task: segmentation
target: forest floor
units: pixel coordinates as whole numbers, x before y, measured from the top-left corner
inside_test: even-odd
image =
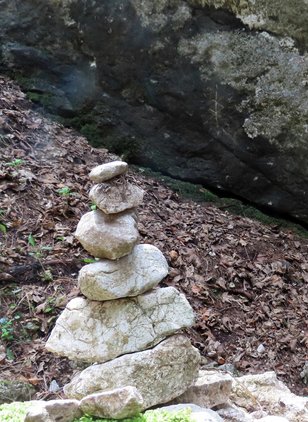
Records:
[[[273,370],[296,394],[307,395],[308,391],[300,376],[307,357],[308,335],[307,323],[308,307],[308,240],[278,225],[266,225],[254,220],[234,215],[211,204],[185,200],[161,182],[131,170],[127,177],[146,191],[144,203],[139,210],[139,226],[141,241],[153,244],[163,251],[170,265],[170,271],[162,286],[174,286],[184,292],[196,312],[197,318],[195,326],[187,332],[193,343],[201,351],[204,366],[232,363],[240,373],[255,373]],[[67,359],[56,357],[43,348],[58,316],[68,301],[79,294],[76,280],[79,269],[91,259],[73,236],[78,221],[91,207],[87,194],[90,187],[88,173],[95,165],[116,159],[105,150],[92,149],[85,139],[75,132],[49,120],[31,110],[31,106],[17,86],[7,79],[0,77],[0,368],[2,379],[20,379],[32,383],[37,389],[36,398],[48,399],[61,396],[61,389],[56,395],[48,390],[53,379],[61,386],[69,380],[75,368]]]

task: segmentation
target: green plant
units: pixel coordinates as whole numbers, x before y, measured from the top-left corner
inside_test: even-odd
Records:
[[[185,408],[180,410],[171,412],[164,410],[159,409],[146,411],[145,413],[136,415],[136,416],[129,418],[122,419],[121,422],[193,422],[194,420],[191,414],[191,408]],[[75,420],[74,422],[114,422],[114,419],[110,419],[98,418],[86,415],[85,415],[80,418]]]
[[[8,319],[5,317],[1,318],[0,319],[0,336],[2,340],[8,341],[12,341],[14,338],[14,332],[13,321],[10,319]]]
[[[72,195],[71,189],[68,187],[66,186],[62,188],[57,190],[57,193],[62,196],[68,196]]]
[[[83,261],[81,262],[88,264],[97,262],[99,259],[97,258],[85,258],[81,260]]]
[[[25,419],[26,414],[31,405],[31,402],[15,402],[13,403],[0,405],[0,421],[3,422],[23,422]]]
[[[10,162],[8,162],[4,164],[5,166],[16,167],[21,165],[24,164],[24,160],[20,159],[16,159]]]
[[[91,210],[93,211],[97,209],[97,205],[95,204],[91,204],[90,207]]]
[[[46,270],[41,273],[41,279],[46,282],[50,282],[53,281],[53,275],[51,271],[50,270]]]
[[[28,244],[33,247],[37,246],[36,245],[36,241],[33,235],[32,234],[31,232],[28,237]]]
[[[1,222],[0,223],[0,232],[3,232],[1,233],[6,234],[7,232],[7,227],[5,223]]]

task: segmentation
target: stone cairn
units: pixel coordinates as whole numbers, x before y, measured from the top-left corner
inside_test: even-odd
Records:
[[[158,288],[158,284],[168,273],[167,261],[161,252],[151,244],[138,244],[136,209],[142,202],[144,191],[126,180],[127,162],[116,161],[93,168],[89,176],[95,184],[88,195],[98,209],[86,213],[80,220],[75,235],[86,250],[99,260],[83,267],[79,272],[78,283],[84,297],[77,297],[70,301],[58,319],[46,345],[47,350],[76,361],[91,364],[76,376],[63,388],[67,398],[81,400],[80,408],[83,412],[94,416],[120,419],[131,416],[160,403],[165,403],[179,396],[188,389],[198,376],[200,357],[199,353],[179,330],[189,327],[194,323],[194,313],[185,296],[172,287]]]

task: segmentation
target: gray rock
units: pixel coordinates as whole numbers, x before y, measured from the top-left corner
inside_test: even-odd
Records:
[[[157,286],[160,281],[168,274],[168,265],[164,256],[155,246],[146,244],[141,244],[135,246],[131,254],[116,261],[102,260],[85,266],[80,270],[78,280],[81,292],[89,299],[101,301],[140,295],[146,291]]]
[[[194,313],[185,296],[172,287],[162,288],[136,297],[104,302],[92,301],[82,298],[76,298],[70,301],[58,319],[46,344],[47,350],[62,356],[66,356],[71,359],[89,362],[104,362],[123,354],[139,351],[153,346],[168,336],[183,328],[190,327],[194,322]]]
[[[81,417],[82,413],[79,408],[79,401],[75,400],[52,400],[50,401],[40,401],[34,402],[28,411],[25,418],[25,422],[71,422],[76,419]]]
[[[129,211],[120,214],[115,216],[108,216],[98,209],[84,214],[78,223],[75,235],[85,249],[92,255],[100,258],[117,259],[129,254],[132,250],[138,239],[138,233],[135,214]]]
[[[101,183],[114,178],[123,174],[127,172],[128,168],[128,164],[126,162],[122,161],[114,161],[112,162],[100,165],[92,169],[89,175],[90,180],[91,180],[96,183]]]
[[[255,422],[256,419],[247,412],[240,408],[231,404],[227,404],[223,406],[219,406],[218,410],[217,408],[216,410],[217,412],[222,418],[225,422]]]
[[[283,418],[285,417],[275,416],[267,416],[257,420],[259,421],[257,422],[289,422],[289,419]]]
[[[35,389],[31,384],[20,381],[0,380],[0,404],[13,402],[16,401],[27,401],[31,399],[35,393]]]
[[[129,386],[127,387],[117,388],[113,390],[103,392],[90,395],[83,398],[80,403],[80,409],[86,414],[102,418],[121,419],[137,415],[142,409],[143,403],[143,399],[138,390],[134,387]]]
[[[144,399],[143,410],[164,402],[169,401],[181,394],[193,383],[197,376],[199,367],[200,357],[198,350],[193,347],[185,336],[181,335],[176,335],[167,339],[152,349],[141,352],[125,355],[103,364],[93,365],[87,368],[79,374],[74,377],[71,382],[64,387],[65,394],[69,397],[80,399],[90,394],[122,387],[130,385],[136,387]]]
[[[232,377],[228,374],[224,374],[217,371],[210,371],[200,370],[199,375],[195,383],[186,391],[180,396],[175,399],[175,403],[193,403],[202,407],[209,408],[226,403],[229,399],[232,387]]]
[[[191,411],[191,416],[195,422],[223,422],[224,420],[220,417],[218,413],[210,409],[204,408],[194,404],[188,403],[184,403],[186,404],[180,404],[160,407],[159,410],[162,410],[170,413],[177,412],[184,409],[190,409]]]
[[[135,208],[142,204],[143,199],[144,191],[140,188],[130,183],[121,180],[119,181],[116,180],[105,183],[98,184],[93,186],[89,194],[89,197],[93,203],[97,205],[98,208],[107,214],[113,214],[122,212],[128,209]]]
[[[276,374],[273,372],[265,372],[265,373],[253,375],[247,375],[233,379],[232,392],[230,397],[233,403],[238,406],[251,411],[252,406],[252,402],[258,403],[258,406],[262,406],[268,413],[285,418],[291,422],[303,421],[308,418],[308,398],[297,396],[291,392],[282,382],[278,380]]]

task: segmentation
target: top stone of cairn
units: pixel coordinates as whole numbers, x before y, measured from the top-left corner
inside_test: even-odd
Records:
[[[89,175],[90,180],[91,180],[96,183],[101,183],[114,178],[123,174],[128,170],[128,165],[126,162],[120,161],[114,161],[112,162],[100,165],[92,169],[92,170]]]

